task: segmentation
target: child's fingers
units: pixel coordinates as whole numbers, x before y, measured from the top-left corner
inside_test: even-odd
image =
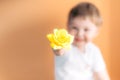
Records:
[[[53,50],[55,54],[55,55],[60,56],[62,56],[65,52],[65,50],[63,49],[56,49],[58,50]]]

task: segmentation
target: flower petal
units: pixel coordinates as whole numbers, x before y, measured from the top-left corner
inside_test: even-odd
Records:
[[[47,37],[50,42],[53,42],[53,36],[55,35],[51,34],[48,34]]]
[[[74,38],[72,35],[68,34],[68,33],[65,29],[61,29],[57,30],[59,29],[54,29],[53,34],[48,34],[47,36],[48,40],[52,43],[50,44],[53,49],[59,49],[63,48],[70,49],[71,43],[73,42]]]

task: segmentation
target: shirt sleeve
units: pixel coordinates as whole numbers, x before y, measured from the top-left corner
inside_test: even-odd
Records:
[[[100,48],[96,48],[94,51],[94,59],[93,63],[94,61],[93,66],[93,71],[98,72],[104,70],[105,70],[106,66],[101,52],[99,49]]]

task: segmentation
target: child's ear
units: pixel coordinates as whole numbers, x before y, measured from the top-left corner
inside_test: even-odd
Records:
[[[95,33],[95,37],[99,35],[100,31],[100,27],[98,27]]]

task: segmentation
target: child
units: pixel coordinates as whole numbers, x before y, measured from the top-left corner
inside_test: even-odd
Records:
[[[57,50],[53,50],[56,56],[55,57],[55,80],[109,80],[109,78],[104,61],[100,51],[98,47],[95,46],[92,42],[92,40],[98,33],[99,28],[102,23],[102,20],[99,12],[97,8],[92,4],[87,2],[83,2],[72,8],[69,14],[68,21],[68,27],[67,25],[68,31],[69,33],[74,36],[74,40],[72,44],[72,46],[70,50],[61,49]]]

